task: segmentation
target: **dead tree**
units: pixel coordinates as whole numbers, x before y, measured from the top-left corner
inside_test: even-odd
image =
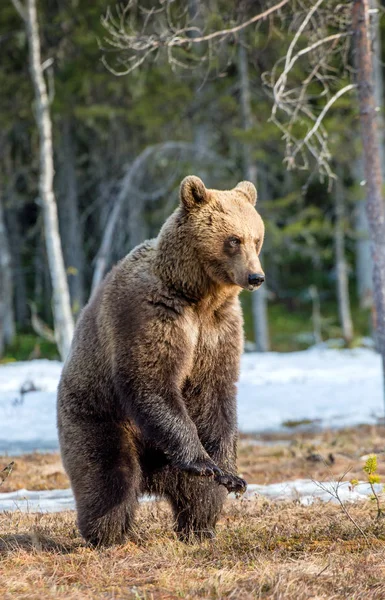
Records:
[[[376,341],[378,350],[382,357],[383,371],[385,375],[385,210],[382,193],[382,179],[380,150],[377,129],[376,105],[374,96],[373,65],[371,47],[369,15],[369,5],[368,0],[354,0],[352,12],[353,33],[357,86],[364,160],[366,197],[366,211],[369,225],[373,266],[373,290],[376,315]],[[385,397],[385,376],[384,378],[384,399]]]
[[[291,21],[289,28],[293,35],[285,55],[276,63],[271,71],[263,75],[263,80],[273,98],[273,106],[270,120],[282,131],[282,136],[285,143],[285,163],[289,169],[299,168],[308,170],[313,167],[312,160],[321,177],[328,176],[330,185],[335,176],[330,164],[332,156],[329,146],[329,138],[325,120],[331,109],[340,98],[355,88],[354,82],[341,86],[335,83],[343,78],[351,35],[351,12],[349,4],[331,0],[309,0],[304,2],[293,3]],[[301,63],[306,75],[299,86],[295,72]],[[335,63],[339,65],[339,78],[335,69],[332,75],[330,65]],[[329,34],[329,25],[338,31]],[[300,122],[301,135],[298,135],[298,126]],[[306,123],[307,130],[304,134],[303,128]]]
[[[59,231],[57,208],[53,187],[54,166],[53,162],[52,125],[50,114],[50,101],[44,77],[44,66],[41,62],[40,40],[35,0],[27,0],[25,8],[19,0],[11,0],[24,21],[28,40],[30,70],[35,96],[35,115],[40,141],[39,197],[43,208],[45,239],[53,292],[53,312],[55,328],[55,337],[61,357],[65,358],[69,351],[73,334],[74,325],[71,310],[70,298],[65,269]]]
[[[385,210],[382,195],[381,153],[377,130],[378,126],[376,106],[372,49],[369,0],[355,0],[351,3],[318,0],[307,4],[300,2],[301,10],[293,18],[293,28],[295,32],[281,66],[277,64],[264,80],[273,92],[274,102],[272,119],[280,128],[286,141],[286,160],[289,167],[309,167],[308,155],[312,156],[320,173],[329,176],[331,181],[335,177],[330,164],[331,155],[325,118],[341,96],[357,88],[361,127],[366,195],[366,211],[369,227],[373,268],[373,288],[375,311],[375,327],[378,349],[381,355],[384,368],[384,398],[385,394]],[[304,57],[308,57],[308,69],[309,73],[299,87],[294,77],[290,82],[293,66]],[[352,43],[354,48],[356,73],[355,81],[342,86],[340,82],[349,72],[347,60]],[[308,129],[301,139],[296,138],[295,129],[299,122],[308,123]],[[340,67],[340,78],[330,74],[330,66],[337,56]],[[309,86],[313,86],[310,103]],[[328,34],[331,25],[336,32]],[[313,90],[319,85],[318,96]],[[315,105],[318,112],[314,112]]]

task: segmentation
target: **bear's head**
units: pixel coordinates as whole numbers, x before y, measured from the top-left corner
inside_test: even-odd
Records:
[[[257,197],[256,187],[250,182],[243,181],[230,191],[220,191],[206,188],[201,179],[195,176],[188,176],[182,182],[180,188],[180,202],[189,224],[190,239],[198,259],[209,277],[217,283],[227,285],[232,284],[244,289],[255,290],[263,283],[265,276],[259,259],[264,237],[264,223],[255,208]]]

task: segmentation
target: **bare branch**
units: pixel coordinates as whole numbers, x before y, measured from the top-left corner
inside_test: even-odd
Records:
[[[351,42],[351,13],[349,5],[336,3],[334,7],[322,0],[297,0],[299,9],[295,10],[291,26],[295,33],[288,47],[285,57],[278,60],[271,71],[263,75],[263,82],[270,90],[274,102],[271,114],[271,120],[282,132],[286,147],[285,161],[290,169],[299,168],[309,168],[308,154],[314,159],[321,178],[326,175],[329,179],[329,187],[335,176],[330,165],[331,155],[328,146],[328,133],[324,124],[324,120],[334,103],[344,94],[355,87],[350,83],[339,90],[340,81],[349,71],[347,65],[348,50]],[[294,68],[297,62],[304,58],[308,59],[304,66],[306,77],[298,82],[300,70]],[[303,40],[307,40],[305,47],[296,48]]]
[[[301,50],[295,55],[291,58],[290,62],[286,65],[284,70],[274,86],[274,99],[277,105],[279,105],[280,99],[280,95],[277,89],[284,89],[280,87],[284,85],[284,81],[287,75],[294,65],[297,60],[304,55],[314,50],[318,47],[327,43],[331,41],[343,38],[351,34],[346,32],[342,32],[340,33],[331,35],[327,37],[317,41],[312,44]],[[319,68],[318,64],[315,68]],[[313,76],[316,74],[314,72]]]
[[[128,27],[126,22],[131,3],[127,6],[125,10],[117,9],[117,16],[113,16],[108,9],[102,23],[108,34],[105,41],[108,46],[103,49],[107,54],[118,50],[133,53],[124,60],[120,57],[119,62],[129,64],[124,70],[120,71],[110,66],[109,62],[105,56],[103,62],[108,69],[116,75],[125,75],[137,68],[154,53],[162,49],[166,50],[168,60],[171,66],[177,66],[191,69],[193,65],[189,61],[193,60],[191,56],[185,64],[173,51],[182,48],[187,51],[195,44],[207,43],[210,52],[210,43],[223,41],[227,36],[233,35],[260,21],[265,19],[278,11],[290,2],[290,0],[282,0],[264,11],[237,25],[203,35],[201,29],[190,22],[188,16],[188,10],[184,11],[182,15],[178,15],[179,23],[174,23],[171,12],[172,4],[171,0],[166,0],[160,10],[153,9],[146,11],[141,8],[141,13],[145,15],[144,22],[139,31],[135,31],[130,22]],[[199,58],[198,64],[205,60],[203,53]]]
[[[25,20],[26,22],[26,11],[21,1],[19,0],[11,0],[14,7],[24,22]]]
[[[285,63],[285,67],[281,78],[280,86],[280,90],[277,91],[277,83],[274,87],[274,97],[279,96],[285,86],[286,82],[287,74],[290,69],[289,66],[294,48],[299,38],[302,34],[312,17],[324,0],[317,0],[316,4],[312,8],[308,13],[301,25],[298,29],[288,49],[286,56]]]
[[[109,65],[109,64],[106,60],[105,56],[102,56],[102,62],[107,69],[114,75],[119,77],[127,75],[139,67],[154,50],[155,49],[149,49],[143,56],[139,58],[130,65],[126,70],[122,71],[118,71]]]
[[[319,488],[328,493],[334,498],[336,499],[345,515],[352,523],[363,537],[368,544],[370,541],[367,535],[360,526],[347,509],[339,494],[339,489],[343,481],[342,480],[345,475],[343,475],[337,482],[333,482],[330,488],[326,487],[322,482],[314,481],[314,482]]]
[[[0,471],[0,487],[9,476],[11,474],[15,464],[14,461],[11,461],[5,468]]]
[[[236,33],[244,29],[252,24],[264,19],[271,14],[277,11],[287,4],[291,0],[281,0],[281,2],[271,7],[262,13],[256,15],[247,21],[238,25],[234,27],[222,30],[203,36],[191,38],[181,38],[175,41],[174,45],[182,45],[193,42],[194,43],[199,43],[204,42],[220,37],[224,37],[230,34]]]
[[[332,105],[344,94],[350,91],[357,86],[354,84],[349,84],[340,90],[331,98],[329,100],[321,112],[314,125],[311,129],[306,135],[303,141],[305,145],[309,140],[319,128],[322,122],[322,121]],[[292,155],[295,156],[296,152]]]
[[[52,343],[56,343],[55,338],[55,333],[47,324],[42,321],[38,315],[36,304],[32,300],[28,301],[31,312],[31,324],[33,329],[37,335],[46,340]]]

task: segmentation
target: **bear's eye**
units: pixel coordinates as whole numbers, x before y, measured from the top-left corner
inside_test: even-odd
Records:
[[[234,248],[239,247],[241,243],[241,241],[239,238],[235,237],[230,237],[228,241],[229,245]]]

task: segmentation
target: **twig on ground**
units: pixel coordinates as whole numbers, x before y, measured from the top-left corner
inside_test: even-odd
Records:
[[[8,478],[12,471],[15,463],[13,462],[15,461],[11,461],[1,472],[0,470],[0,487],[4,482],[7,478]]]

